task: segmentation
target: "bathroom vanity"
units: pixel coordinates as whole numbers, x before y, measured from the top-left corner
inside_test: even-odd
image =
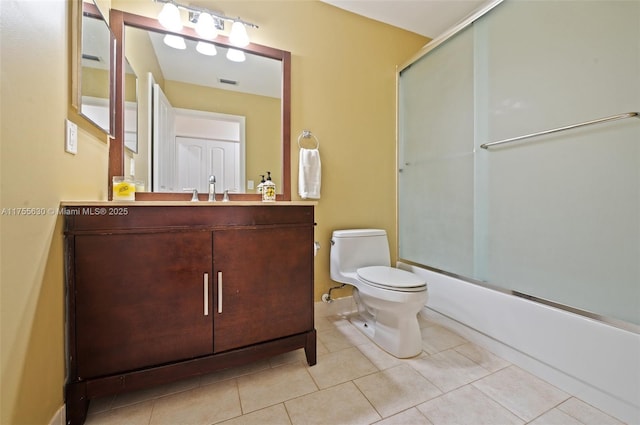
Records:
[[[316,364],[316,336],[313,312],[313,274],[314,204],[306,202],[282,202],[267,204],[256,202],[207,203],[173,202],[137,202],[64,203],[67,319],[67,365],[66,404],[68,424],[83,424],[90,399],[140,389],[239,365],[304,347],[308,365]]]

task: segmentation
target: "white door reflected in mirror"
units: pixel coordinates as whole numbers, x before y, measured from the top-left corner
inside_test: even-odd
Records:
[[[241,116],[184,109],[173,108],[159,86],[154,84],[154,123],[165,123],[154,127],[153,148],[155,154],[153,191],[180,191],[184,188],[196,188],[200,194],[207,191],[209,175],[216,176],[218,191],[242,192],[245,185],[245,117]]]

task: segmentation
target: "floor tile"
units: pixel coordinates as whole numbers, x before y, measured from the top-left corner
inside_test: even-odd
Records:
[[[316,341],[316,355],[318,356],[324,354],[329,353],[329,351],[319,338],[317,338]]]
[[[200,385],[200,377],[196,377],[178,381],[141,390],[127,393],[118,394],[114,399],[111,408],[117,408],[133,404],[139,403],[143,401],[150,400],[163,396],[177,393],[191,389],[196,388]]]
[[[420,328],[428,327],[429,326],[433,326],[437,325],[436,322],[435,322],[431,320],[421,312],[421,313],[418,314],[418,321]]]
[[[531,425],[584,425],[576,419],[558,409],[551,409],[529,423]]]
[[[220,423],[220,425],[292,425],[284,405],[281,403],[234,418]]]
[[[88,412],[88,415],[95,414],[109,410],[113,408],[113,402],[116,396],[107,396],[95,399],[90,401]]]
[[[423,344],[423,350],[429,354],[433,354],[459,346],[468,343],[465,339],[443,327],[438,325],[433,326],[429,326],[421,329],[421,332]]]
[[[351,381],[336,386],[285,402],[285,406],[294,425],[328,425],[332,424],[351,425],[370,424],[380,419],[379,415],[363,395]]]
[[[314,318],[314,324],[316,331],[320,331],[332,329],[334,327],[333,323],[329,320],[328,320],[326,316],[321,316],[316,313],[316,315]]]
[[[380,370],[386,369],[403,364],[406,361],[397,358],[391,355],[379,347],[374,343],[370,342],[370,343],[359,345],[356,347]]]
[[[350,323],[345,323],[328,330],[322,331],[317,333],[318,338],[330,352],[338,351],[347,348],[370,342],[370,340],[359,331]]]
[[[271,366],[268,359],[266,359],[240,366],[222,370],[201,376],[201,385],[208,385],[217,382],[223,381],[258,372],[269,369]]]
[[[159,398],[155,400],[151,417],[150,425],[173,425],[177,424],[184,425],[207,425],[241,415],[240,403],[236,381],[228,380]]]
[[[474,387],[470,386],[465,386],[435,399],[426,402],[416,407],[435,425],[484,425],[494,425],[498,424],[503,425],[512,425],[525,424],[522,420]]]
[[[385,418],[440,395],[440,390],[408,365],[400,365],[353,381],[375,408],[381,416]]]
[[[291,364],[277,367],[237,378],[240,397],[243,413],[247,413],[288,400],[292,398],[307,394],[319,390],[303,364]]]
[[[304,349],[299,349],[294,351],[288,352],[268,359],[268,362],[271,367],[275,367],[280,366],[286,364],[299,362],[307,364],[306,355]]]
[[[623,423],[590,405],[574,397],[573,397],[558,406],[558,409],[577,419],[585,425],[623,425]]]
[[[560,390],[465,339],[442,325],[438,318],[421,313],[419,317],[424,353],[412,359],[397,359],[378,347],[349,321],[350,314],[337,314],[337,302],[324,308],[324,315],[316,311],[317,347],[318,363],[312,367],[307,366],[304,350],[300,349],[247,365],[127,394],[91,400],[86,425],[220,424],[229,425],[348,425],[352,424],[403,425],[479,425],[483,424],[502,425],[527,423],[533,425],[624,425],[616,419]]]
[[[465,344],[455,347],[455,351],[456,351],[478,364],[489,371],[494,372],[510,365],[508,361],[504,360],[490,352],[472,343]]]
[[[148,401],[119,408],[96,414],[92,414],[88,415],[84,425],[148,425],[150,420],[154,403],[153,399]]]
[[[317,336],[318,342],[322,343],[325,348],[330,352],[337,351],[355,346],[336,328],[338,327],[334,327],[331,329],[317,332]]]
[[[307,369],[320,389],[322,389],[352,380],[378,371],[378,368],[369,361],[356,347],[349,348],[319,356],[317,364]]]
[[[412,408],[405,411],[399,413],[375,423],[375,425],[433,425],[420,411],[415,408]]]
[[[447,350],[436,354],[430,355],[424,355],[418,358],[409,360],[408,364],[419,372],[442,391],[447,392],[464,385],[468,384],[491,373],[473,361],[454,350]]]
[[[526,421],[530,421],[567,399],[569,395],[540,379],[515,366],[509,366],[473,383],[474,386]]]

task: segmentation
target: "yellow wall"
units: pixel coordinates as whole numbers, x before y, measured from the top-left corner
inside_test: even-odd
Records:
[[[109,81],[110,71],[101,69],[83,66],[81,70],[81,78],[82,96],[87,96],[106,99],[109,99]]]
[[[0,193],[0,233],[1,387],[0,424],[46,424],[63,403],[64,363],[64,309],[61,217],[53,213],[61,200],[106,199],[107,181],[107,138],[71,110],[70,35],[70,5],[64,0],[31,1],[1,0],[0,5],[1,48]],[[80,124],[78,154],[74,156],[64,152],[65,121],[67,117]],[[17,208],[37,208],[38,215],[22,216]]]
[[[44,208],[42,216],[0,215],[1,290],[0,294],[2,387],[0,419],[1,424],[46,424],[63,402],[64,364],[63,267],[61,217],[46,212],[64,200],[104,200],[107,196],[107,139],[74,112],[70,106],[70,5],[64,0],[0,0],[1,37],[0,208]],[[323,164],[322,199],[318,201],[316,238],[323,246],[316,260],[316,300],[332,283],[329,277],[329,239],[332,229],[352,227],[382,227],[389,231],[392,253],[395,248],[395,66],[405,61],[427,41],[422,37],[352,15],[316,1],[237,1],[211,2],[212,8],[260,24],[260,29],[249,31],[254,42],[292,51],[292,176],[293,198],[297,200],[297,136],[306,128],[319,137]],[[68,117],[80,125],[78,156],[64,153],[64,120]],[[129,3],[131,9],[151,7],[158,11],[162,5],[140,0]],[[126,3],[113,0],[112,5]]]

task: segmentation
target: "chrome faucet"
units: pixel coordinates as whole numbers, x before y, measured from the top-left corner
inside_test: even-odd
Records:
[[[187,191],[192,192],[192,197],[191,201],[193,202],[197,202],[199,201],[198,197],[198,193],[197,189],[193,188],[183,188],[183,191]]]
[[[215,196],[215,187],[216,179],[214,175],[210,175],[209,180],[209,194],[208,201],[210,202],[214,202],[216,201]]]

